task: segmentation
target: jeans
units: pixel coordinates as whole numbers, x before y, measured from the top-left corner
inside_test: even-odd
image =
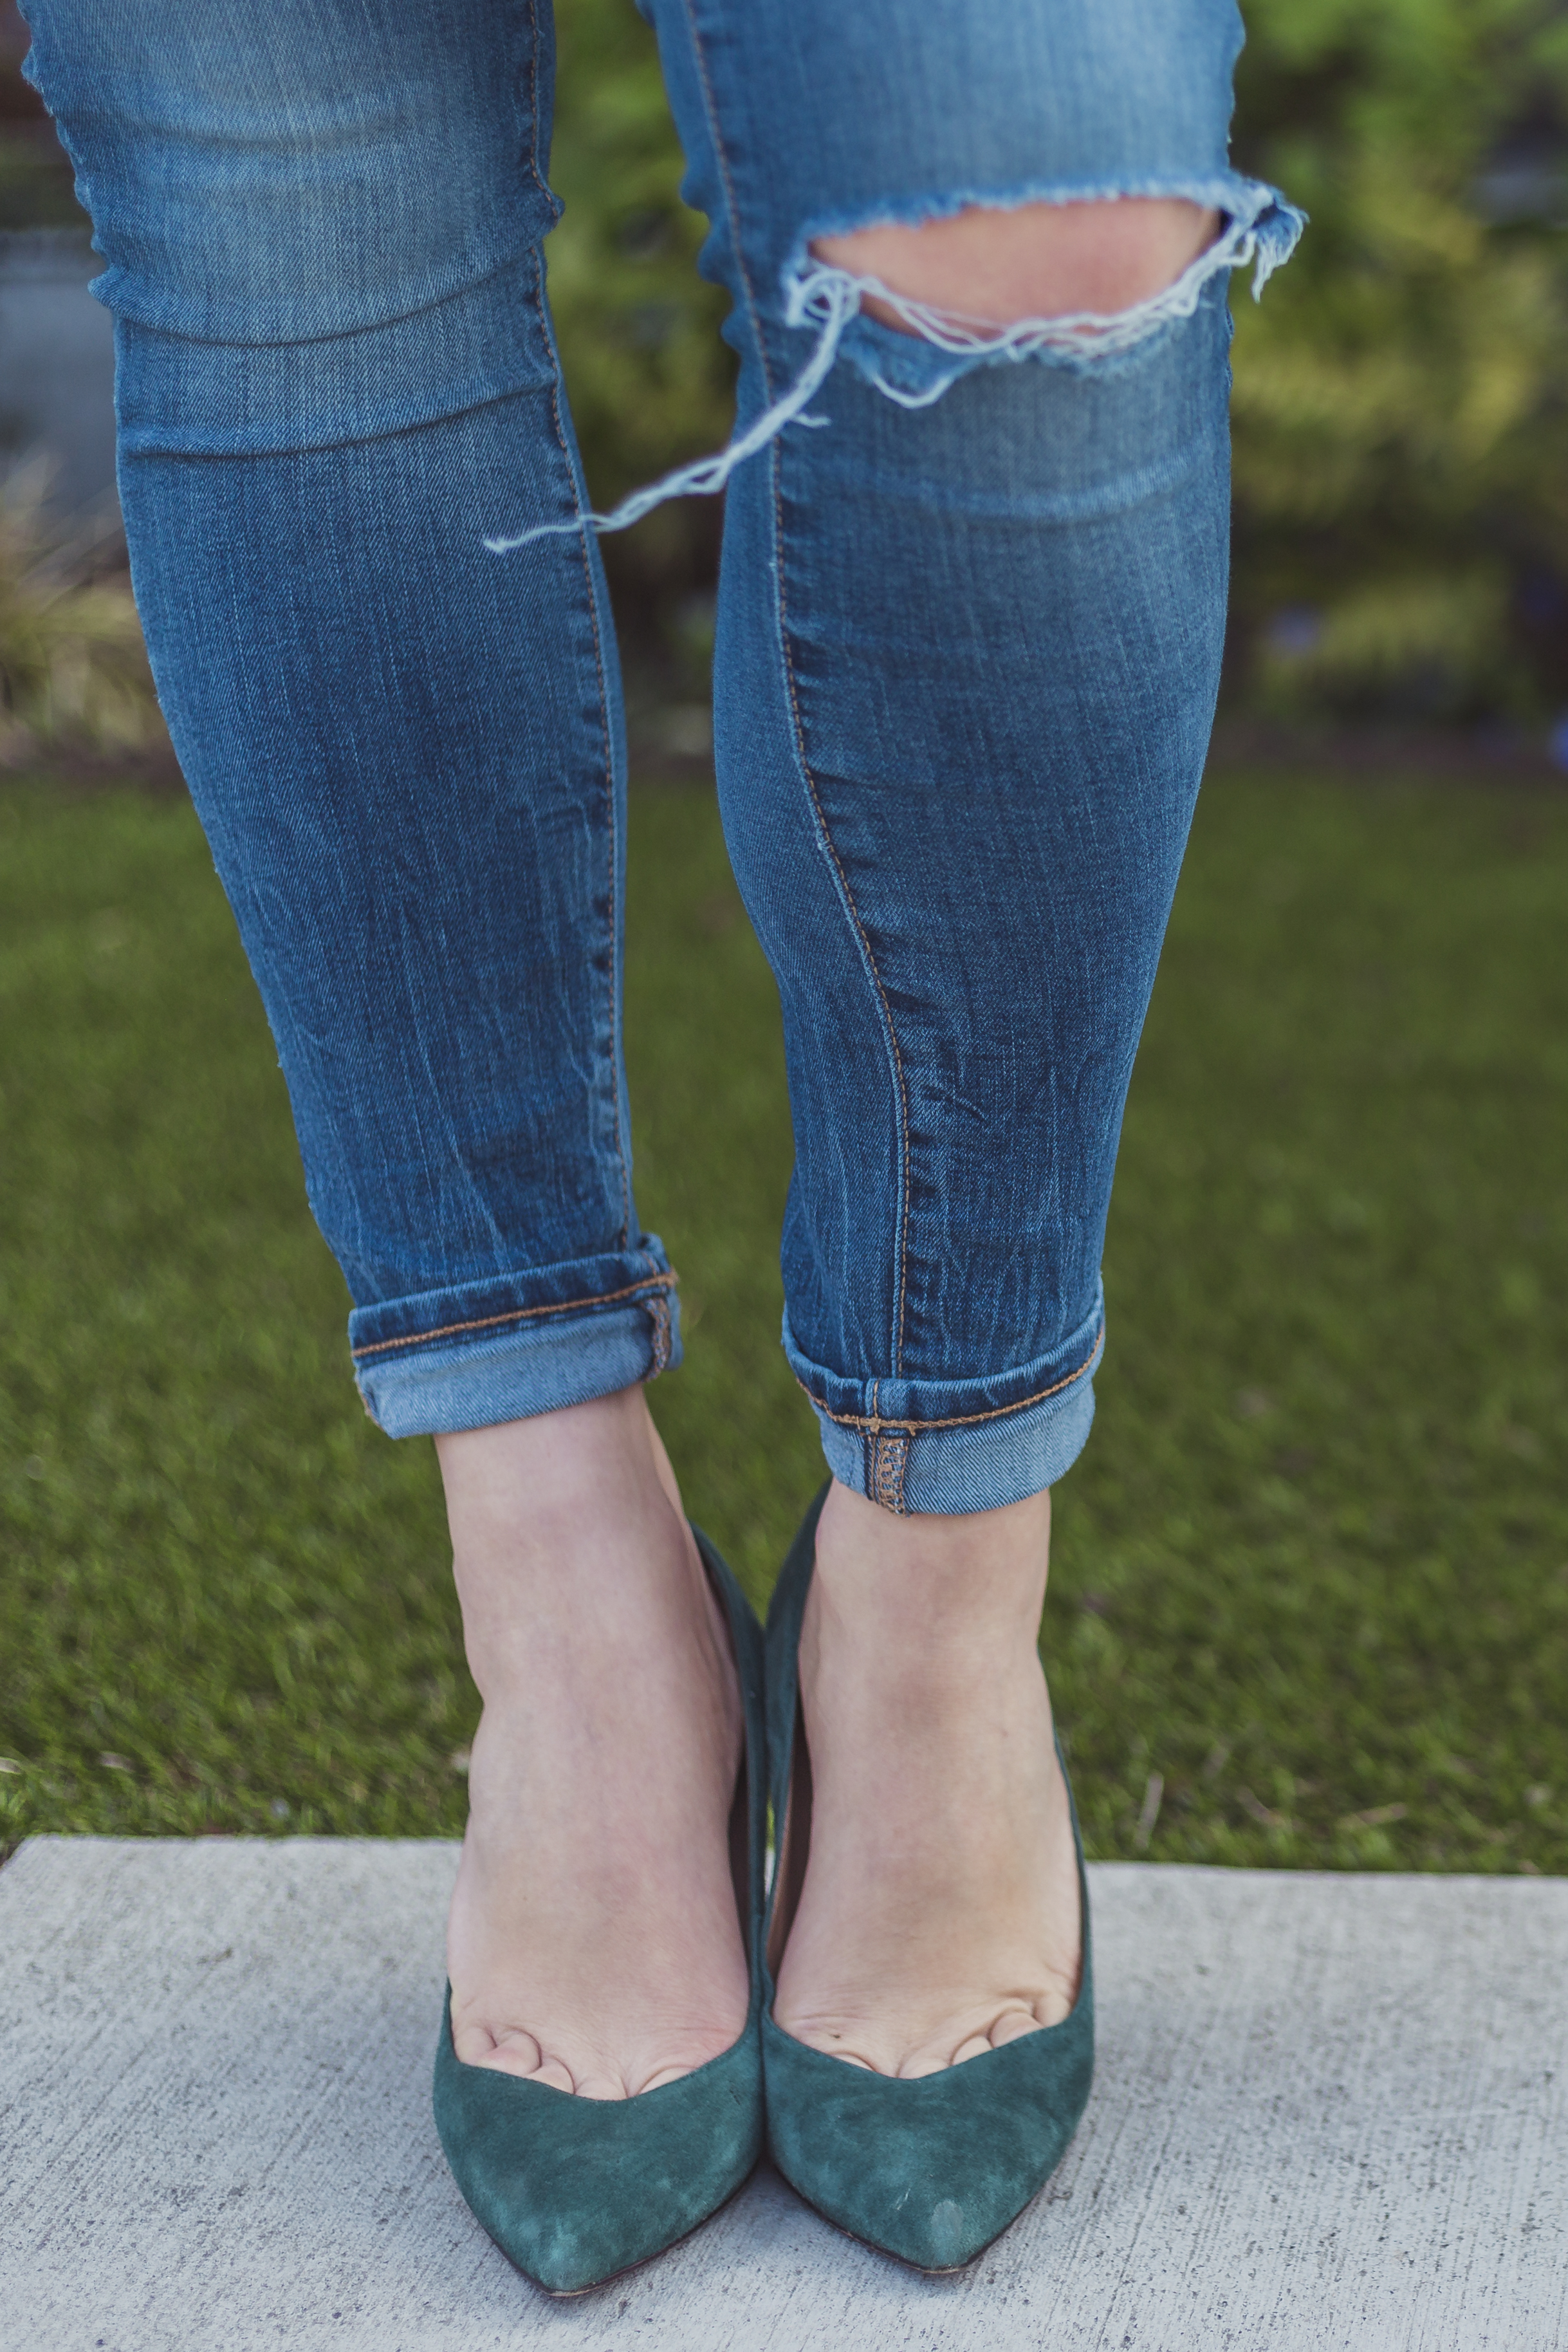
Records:
[[[831,1474],[894,1510],[970,1512],[1046,1487],[1084,1443],[1103,1332],[1100,1255],[1124,1097],[1205,756],[1217,686],[1227,575],[1228,268],[1284,258],[1301,215],[1226,160],[1238,12],[1223,0],[650,0],[670,95],[742,366],[727,488],[714,685],[719,802],[736,877],[779,987],[797,1153],[782,1244],[788,1360],[815,1407]],[[392,1435],[486,1425],[616,1391],[679,1359],[675,1276],[635,1211],[620,1023],[625,761],[614,636],[545,299],[552,28],[535,0],[28,0],[32,76],[59,122],[106,266],[94,289],[116,317],[120,488],[137,591],[162,705],[278,1042],[315,1214],[349,1281],[356,1375],[371,1415]],[[985,205],[1114,194],[1185,196],[1224,215],[1221,239],[1166,293],[1113,320],[984,330],[906,305],[907,334],[860,310],[861,283],[812,258],[818,236]]]

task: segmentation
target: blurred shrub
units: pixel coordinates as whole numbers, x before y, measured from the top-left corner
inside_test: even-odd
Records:
[[[1239,299],[1236,354],[1237,614],[1240,680],[1266,700],[1377,706],[1432,716],[1531,715],[1568,700],[1568,11],[1539,0],[1249,0],[1249,41],[1239,85],[1238,160],[1283,184],[1312,216],[1300,251],[1258,307]]]
[[[591,490],[601,509],[673,466],[722,446],[731,427],[734,361],[719,335],[727,298],[698,277],[695,264],[706,224],[679,200],[683,163],[665,98],[653,35],[629,0],[557,0],[557,103],[550,176],[566,211],[548,247],[550,298]],[[722,511],[716,499],[687,499],[663,506],[632,533],[602,541],[622,619],[660,635],[667,651],[678,651],[675,614],[691,591],[712,584]]]
[[[120,754],[159,748],[166,740],[127,576],[121,572],[99,577],[101,560],[119,551],[118,524],[113,519],[62,542],[43,520],[47,472],[36,465],[15,469],[0,482],[0,769],[27,764],[41,751]]]
[[[1568,703],[1568,20],[1559,0],[1246,0],[1249,38],[1238,86],[1237,160],[1284,185],[1313,215],[1299,253],[1256,309],[1238,283],[1236,372],[1237,574],[1230,691],[1289,708],[1312,703],[1437,716],[1531,715]],[[724,438],[731,373],[716,332],[724,299],[694,275],[702,226],[678,202],[679,159],[650,36],[628,0],[557,0],[561,54],[554,178],[569,209],[551,244],[551,287],[575,408],[596,495],[604,499]],[[708,501],[660,512],[608,559],[648,597],[690,586],[716,544]]]
[[[1244,0],[1249,36],[1239,79],[1237,162],[1284,185],[1313,217],[1299,252],[1256,309],[1237,281],[1236,579],[1228,692],[1264,705],[1526,720],[1568,709],[1568,6],[1563,0]],[[557,0],[559,72],[552,177],[568,207],[549,246],[551,295],[590,484],[600,505],[726,438],[734,362],[717,334],[726,298],[695,274],[704,224],[680,203],[681,163],[651,33],[629,0]],[[659,509],[632,533],[603,542],[622,624],[679,660],[716,564],[719,502],[690,499]],[[13,223],[55,216],[68,199],[45,170],[16,66],[23,37],[10,0],[0,5],[0,215]]]
[[[29,34],[14,0],[0,0],[0,231],[84,224],[85,216],[74,199],[71,169],[54,135],[40,99],[21,77],[21,63],[29,44]]]

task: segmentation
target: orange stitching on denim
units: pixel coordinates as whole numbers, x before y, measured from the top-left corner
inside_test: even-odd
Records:
[[[354,1361],[392,1349],[546,1316],[580,1311],[616,1303],[649,1290],[660,1293],[677,1287],[678,1276],[673,1272],[650,1276],[641,1282],[610,1294],[564,1302],[556,1302],[444,1326],[374,1343],[351,1350]]]
[[[836,1413],[814,1397],[804,1381],[797,1375],[797,1383],[815,1409],[837,1425],[855,1428],[874,1433],[883,1431],[903,1431],[912,1435],[922,1432],[970,1425],[1019,1412],[1046,1400],[1075,1382],[1092,1368],[1101,1352],[1104,1334],[1103,1326],[1089,1355],[1076,1370],[1051,1386],[1009,1404],[973,1414],[930,1420],[894,1419],[874,1414],[868,1416]],[[873,1384],[873,1400],[880,1382]]]
[[[610,977],[610,1027],[615,1147],[622,1174],[622,1223],[618,1238],[622,1247],[629,1245],[632,1213],[630,1176],[621,1116],[620,1024],[618,1002],[620,959],[616,951],[617,901],[615,889],[617,816],[614,785],[612,736],[595,587],[585,530],[580,536],[591,625],[592,629],[604,745],[604,785],[609,847]],[[558,441],[572,485],[574,507],[580,519],[581,506],[560,409],[561,372],[545,303],[542,254],[536,254],[536,299],[542,335],[554,362],[551,388],[552,418]]]

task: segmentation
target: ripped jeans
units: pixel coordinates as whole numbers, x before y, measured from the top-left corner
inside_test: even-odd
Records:
[[[816,1410],[831,1473],[894,1510],[970,1512],[1048,1486],[1085,1441],[1103,1336],[1100,1255],[1124,1101],[1207,748],[1223,630],[1228,528],[1228,270],[1284,258],[1301,216],[1226,161],[1231,70],[1241,30],[1229,0],[651,0],[668,86],[741,364],[735,443],[676,486],[727,488],[715,680],[719,798],[734,868],[781,995],[797,1156],[783,1235],[788,1359]],[[678,1359],[675,1276],[634,1209],[620,1028],[625,751],[611,617],[544,297],[552,34],[537,0],[28,0],[33,74],[76,162],[116,320],[121,492],[138,595],[163,707],[277,1038],[316,1215],[350,1283],[353,1362],[370,1412],[393,1435],[486,1425],[617,1391]],[[1222,215],[1220,239],[1165,293],[1110,320],[1026,320],[1003,330],[896,301],[904,333],[860,310],[864,284],[812,258],[818,237],[979,205],[1134,194],[1186,197]]]

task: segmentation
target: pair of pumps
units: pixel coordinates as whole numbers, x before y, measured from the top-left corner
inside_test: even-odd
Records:
[[[938,2073],[910,2080],[882,2076],[817,2052],[775,2023],[767,1955],[772,1910],[792,1899],[806,1842],[790,1812],[810,1782],[797,1769],[799,1639],[814,1560],[820,1495],[802,1526],[778,1582],[766,1636],[729,1570],[699,1531],[702,1559],[727,1612],[746,1716],[745,1866],[751,1995],[747,2024],[732,2048],[693,2073],[632,2099],[601,2103],[456,2059],[448,2003],[436,2053],[434,2106],[443,2147],[462,2193],[485,2229],[520,2270],[553,2294],[578,2294],[648,2259],[695,2230],[745,2182],[766,2145],[779,2170],[811,2205],[851,2235],[927,2272],[953,2271],[970,2262],[1014,2220],[1053,2171],[1073,2134],[1088,2095],[1092,2069],[1093,2021],[1088,1898],[1076,1818],[1082,1941],[1082,1987],[1068,2018]],[[780,1864],[764,1898],[766,1761],[770,1763]]]

